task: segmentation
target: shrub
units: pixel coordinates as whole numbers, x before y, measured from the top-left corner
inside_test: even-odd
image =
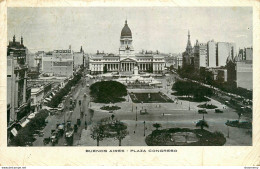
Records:
[[[104,107],[99,108],[103,110],[109,110],[107,111],[113,110],[117,110],[121,108],[118,106],[102,106]]]

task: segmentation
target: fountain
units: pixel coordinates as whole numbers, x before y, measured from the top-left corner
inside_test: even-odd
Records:
[[[141,75],[139,74],[139,70],[137,65],[135,65],[133,73],[134,74],[129,77],[125,77],[125,78],[120,77],[120,78],[115,81],[117,81],[121,83],[130,87],[130,86],[136,88],[140,88],[145,87],[150,88],[157,87],[161,85],[161,82],[156,80],[152,77],[145,77],[145,75]]]

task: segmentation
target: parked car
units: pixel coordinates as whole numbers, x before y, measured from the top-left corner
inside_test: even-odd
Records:
[[[215,113],[223,113],[223,111],[219,109],[215,109]]]

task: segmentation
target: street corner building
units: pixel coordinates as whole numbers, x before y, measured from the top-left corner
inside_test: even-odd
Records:
[[[22,119],[30,108],[30,93],[31,95],[30,89],[27,85],[27,79],[28,65],[26,59],[26,57],[28,53],[28,49],[24,46],[23,41],[23,37],[21,37],[21,41],[20,42],[16,41],[16,37],[14,36],[13,35],[13,40],[9,42],[7,49],[7,104],[7,122],[8,126],[11,126],[15,124],[15,122]]]
[[[127,20],[126,20],[120,36],[120,45],[118,54],[108,53],[97,51],[97,53],[89,57],[89,69],[91,72],[91,74],[100,74],[108,72],[116,72],[118,73],[123,72],[128,73],[133,73],[135,65],[136,67],[137,65],[140,72],[159,73],[163,73],[165,66],[165,61],[164,56],[160,54],[158,50],[156,52],[148,51],[142,51],[136,54],[133,47],[133,41],[132,32],[128,25]]]

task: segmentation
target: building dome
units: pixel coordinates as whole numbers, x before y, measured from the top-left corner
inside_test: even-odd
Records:
[[[128,26],[127,21],[126,19],[125,24],[121,32],[121,37],[132,37],[132,34],[130,28]]]

